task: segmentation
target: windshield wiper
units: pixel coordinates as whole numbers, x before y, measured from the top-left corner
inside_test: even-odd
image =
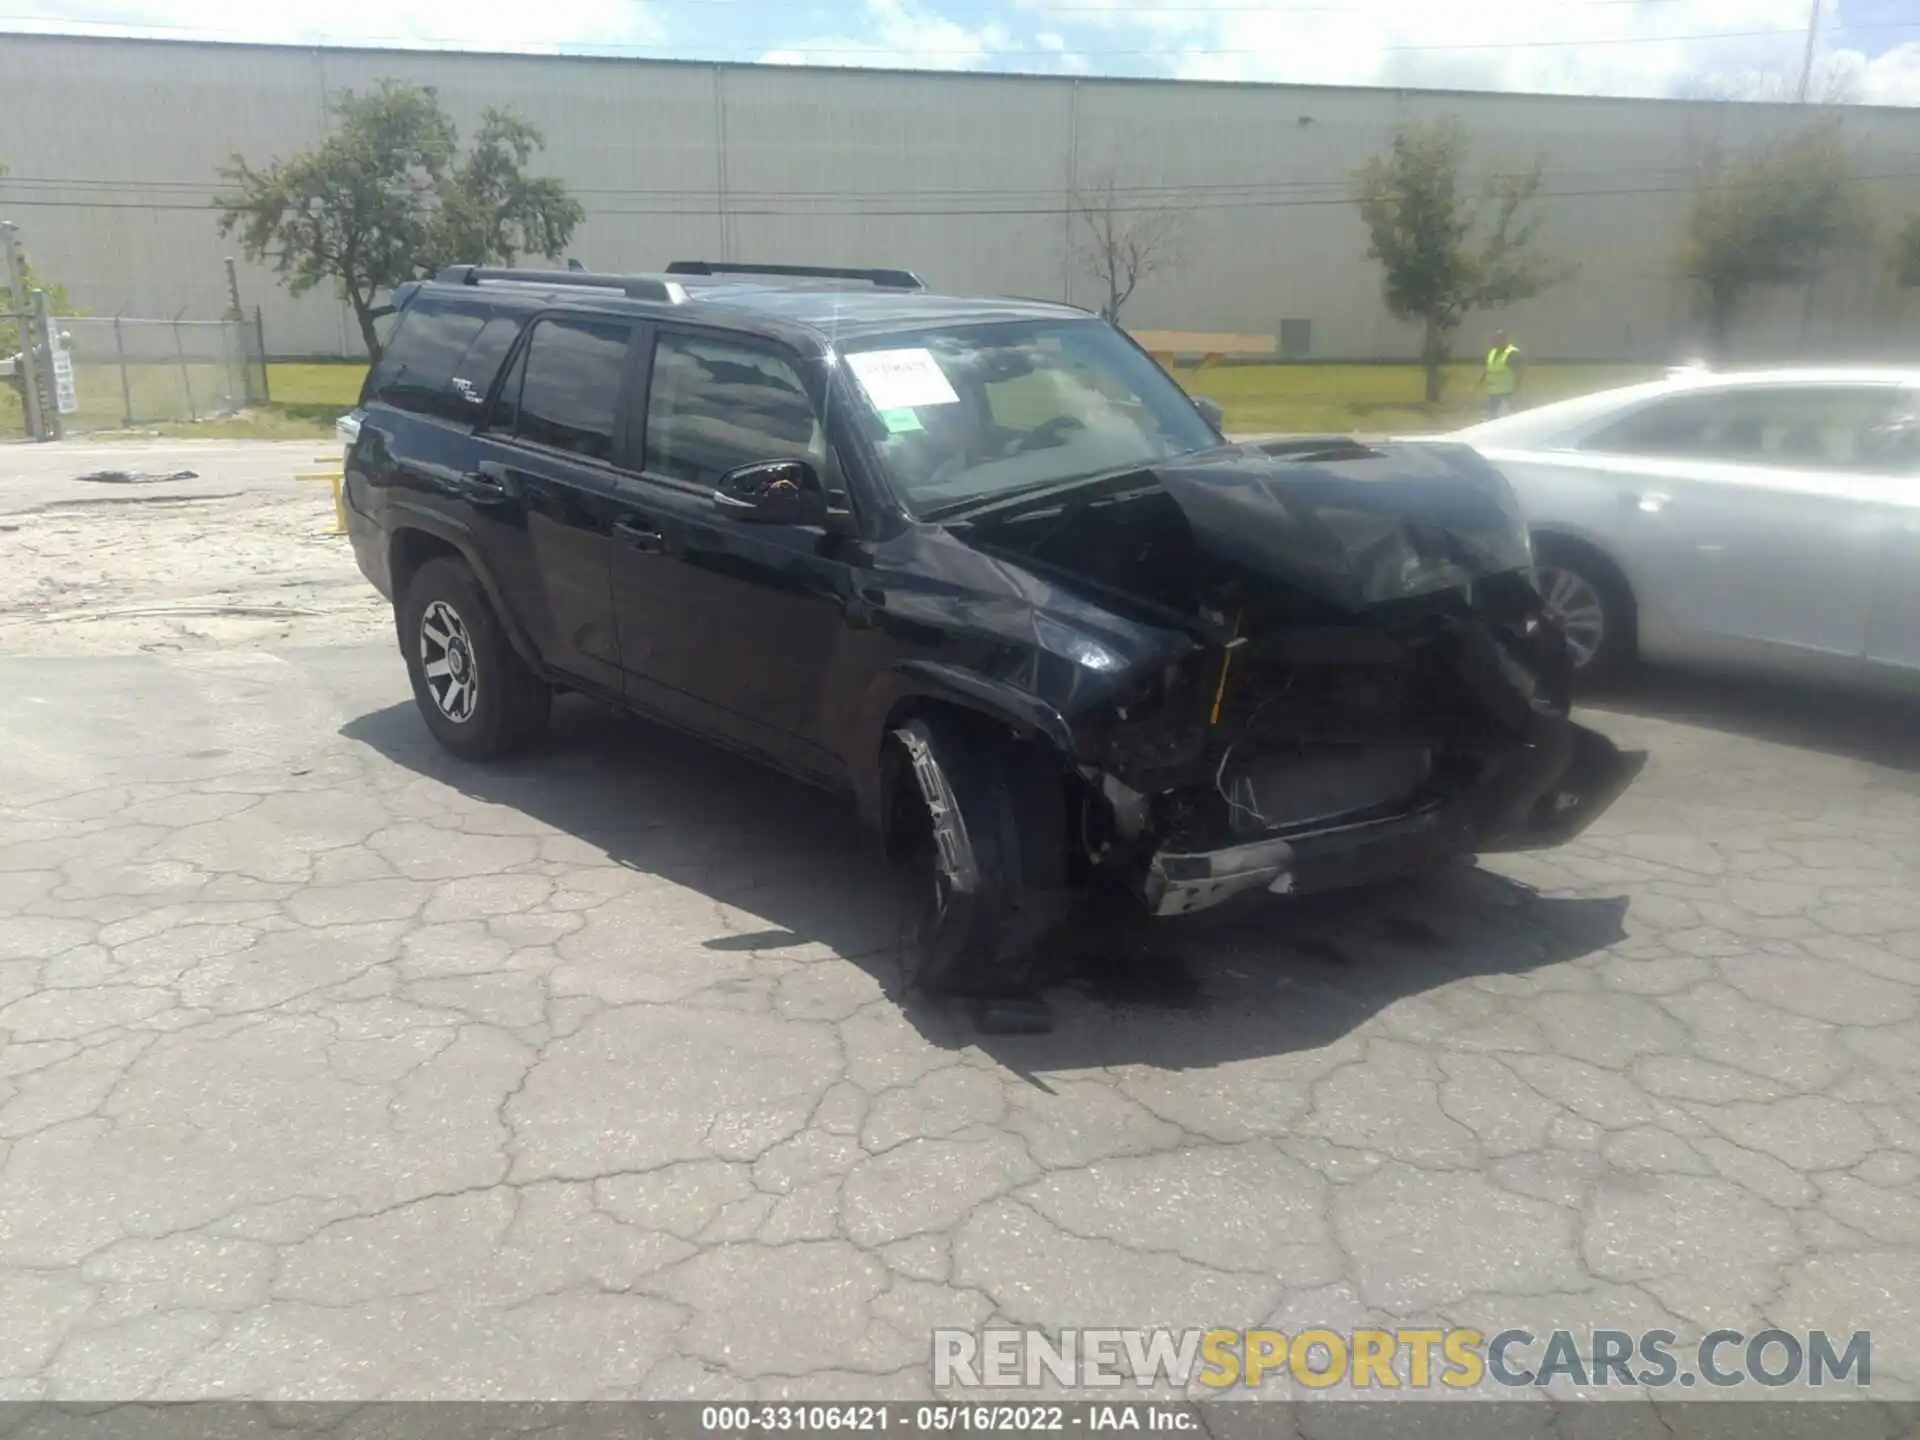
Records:
[[[995,508],[1001,505],[1056,491],[1066,491],[1116,478],[1147,473],[1148,467],[1135,463],[1083,476],[1037,482],[1002,490],[996,490],[952,501],[918,512],[918,518],[925,520],[942,520],[972,511]]]

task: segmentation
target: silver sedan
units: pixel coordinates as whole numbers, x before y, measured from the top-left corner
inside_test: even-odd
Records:
[[[1762,372],[1677,371],[1664,380],[1589,395],[1480,424],[1444,438],[1470,444],[1509,476],[1533,530],[1539,587],[1565,630],[1584,678],[1642,659],[1718,668],[1754,669],[1839,679],[1920,680],[1920,370],[1799,369]]]

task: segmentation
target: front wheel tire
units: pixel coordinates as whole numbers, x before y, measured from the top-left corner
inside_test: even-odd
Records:
[[[1057,771],[1033,748],[938,714],[912,719],[893,733],[897,770],[894,793],[912,872],[914,919],[902,962],[906,987],[973,998],[1005,998],[1027,994],[1032,988],[1036,950],[1067,915],[1065,797]]]
[[[548,723],[552,691],[515,652],[473,571],[464,561],[446,556],[429,561],[412,577],[397,613],[399,637],[417,703],[430,731],[443,747],[467,760],[488,760],[510,754],[538,738]]]
[[[1545,612],[1565,636],[1576,682],[1591,683],[1615,676],[1633,659],[1633,606],[1622,581],[1605,565],[1578,549],[1552,544],[1542,544],[1535,567],[1535,585],[1541,595]]]

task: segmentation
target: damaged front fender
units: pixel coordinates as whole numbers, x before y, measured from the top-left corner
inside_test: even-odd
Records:
[[[1071,766],[1075,752],[1075,732],[1058,710],[1038,695],[995,677],[930,660],[905,660],[881,672],[863,697],[856,729],[856,755],[880,757],[886,737],[897,728],[899,715],[927,702],[968,712],[993,722],[1011,736],[1035,739],[1059,756],[1063,766]],[[876,764],[859,763],[851,766],[857,810],[868,825],[884,834],[890,802],[888,771]]]

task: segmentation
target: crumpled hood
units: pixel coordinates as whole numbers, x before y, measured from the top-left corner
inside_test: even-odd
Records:
[[[1202,576],[1228,570],[1258,581],[1279,582],[1344,610],[1356,610],[1460,587],[1479,578],[1525,568],[1531,563],[1524,522],[1506,479],[1471,449],[1457,444],[1377,445],[1337,440],[1265,442],[1226,446],[1081,486],[1065,487],[973,512],[958,529],[972,542],[1076,574],[1105,587],[1191,614],[1199,600]]]

